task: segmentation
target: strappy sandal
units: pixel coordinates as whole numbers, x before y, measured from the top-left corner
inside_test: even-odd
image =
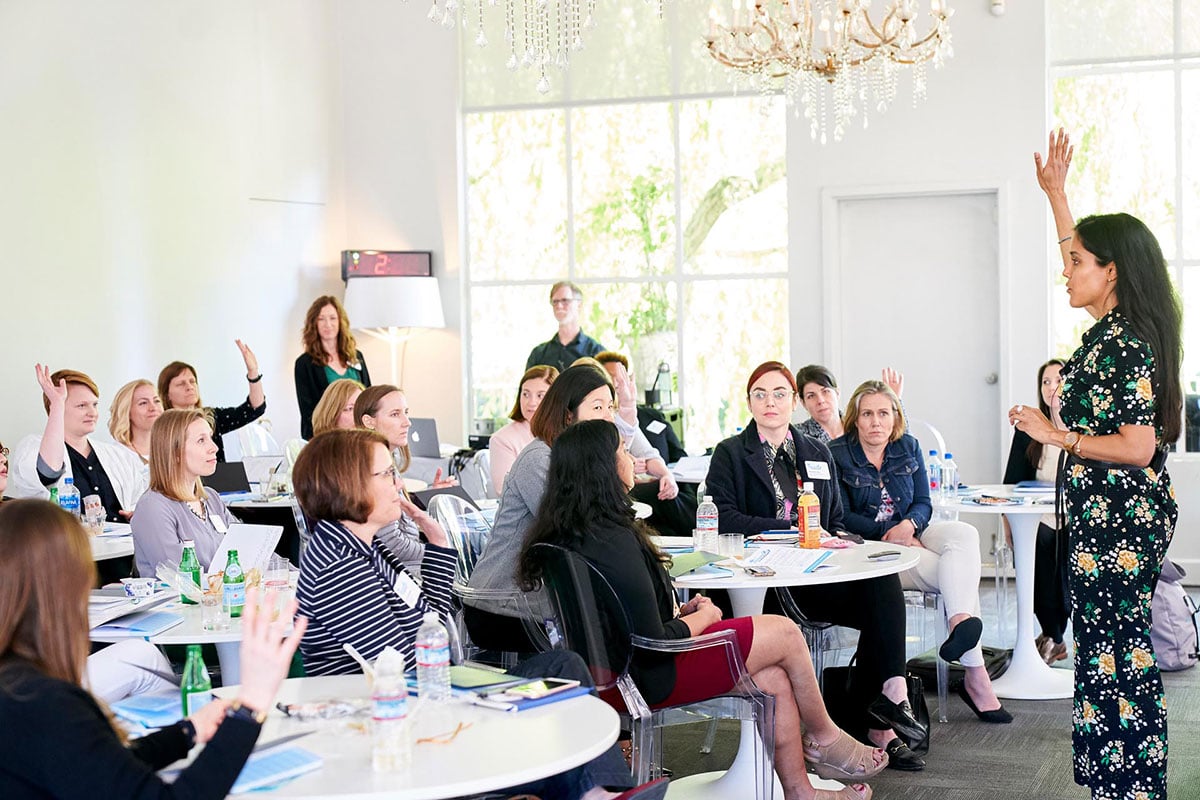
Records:
[[[806,764],[822,778],[835,780],[856,782],[874,776],[883,770],[887,765],[886,759],[880,764],[872,766],[875,749],[861,743],[843,731],[839,731],[839,737],[831,744],[822,746],[814,739],[806,737],[802,742]]]
[[[872,796],[873,792],[870,786],[864,784],[860,784],[864,788],[861,792],[857,790],[851,785],[844,786],[841,790],[834,792],[829,790],[819,789],[815,790],[814,800],[869,800]]]

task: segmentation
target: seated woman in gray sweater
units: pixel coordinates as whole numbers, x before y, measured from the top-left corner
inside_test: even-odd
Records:
[[[552,444],[569,425],[583,420],[598,419],[613,421],[614,389],[612,381],[605,369],[595,365],[581,364],[564,370],[549,388],[529,423],[535,439],[520,452],[505,480],[492,532],[469,580],[470,588],[486,596],[465,599],[465,621],[473,643],[482,648],[513,652],[533,652],[536,648],[526,635],[521,616],[530,608],[517,586],[516,571],[526,531],[531,527],[545,491]]]
[[[183,541],[194,541],[197,558],[203,569],[207,570],[230,524],[236,522],[215,490],[202,486],[201,477],[211,475],[216,469],[217,447],[207,415],[199,409],[173,409],[165,412],[155,422],[151,432],[150,487],[140,500],[131,521],[138,572],[143,576],[153,576],[158,562],[179,563]]]

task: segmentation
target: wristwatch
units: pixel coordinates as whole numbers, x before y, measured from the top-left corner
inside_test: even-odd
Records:
[[[1081,435],[1077,432],[1072,430],[1066,433],[1064,439],[1064,449],[1070,452],[1075,452],[1077,455],[1077,448]]]
[[[234,701],[229,707],[226,712],[226,717],[231,718],[235,718],[254,722],[261,726],[266,721],[268,714],[266,711],[256,711],[244,705],[239,701]]]

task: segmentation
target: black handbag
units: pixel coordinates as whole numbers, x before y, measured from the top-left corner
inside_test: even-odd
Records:
[[[871,691],[863,691],[854,684],[853,660],[850,666],[824,668],[823,693],[826,709],[836,724],[852,736],[863,742],[867,741],[867,719],[865,709],[872,699],[878,695],[878,687]],[[909,741],[897,734],[915,754],[924,755],[928,753],[930,742],[930,715],[924,692],[924,685],[920,677],[911,674],[906,676],[909,700],[914,716],[926,729],[926,734],[920,741]]]

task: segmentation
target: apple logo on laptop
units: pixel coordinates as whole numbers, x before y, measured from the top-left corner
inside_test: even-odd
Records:
[[[420,442],[420,434],[416,431],[411,431],[410,437],[413,442]]]

